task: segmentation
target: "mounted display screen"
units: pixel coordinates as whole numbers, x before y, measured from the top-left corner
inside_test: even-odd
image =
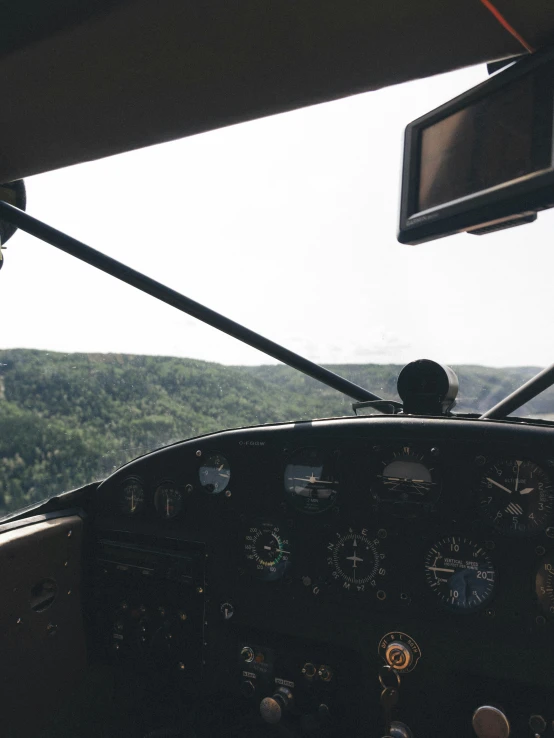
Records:
[[[410,124],[406,131],[399,240],[404,243],[418,243],[465,230],[491,230],[527,220],[539,210],[553,205],[552,185],[554,181],[553,166],[554,52],[550,51],[539,58],[525,59],[470,91]]]
[[[532,77],[528,75],[501,92],[496,93],[422,130],[420,148],[420,167],[418,191],[418,210],[422,211],[475,193],[548,167],[551,161],[552,137],[542,126],[537,128],[533,125],[537,104]]]

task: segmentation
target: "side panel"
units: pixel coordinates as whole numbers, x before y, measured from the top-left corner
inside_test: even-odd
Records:
[[[0,706],[2,717],[2,735],[12,738],[34,735],[49,722],[77,685],[84,671],[86,660],[85,640],[81,604],[83,522],[79,516],[72,516],[38,522],[15,529],[8,525],[0,529],[0,689]]]

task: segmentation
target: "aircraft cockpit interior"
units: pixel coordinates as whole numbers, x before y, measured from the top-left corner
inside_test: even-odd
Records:
[[[299,416],[265,417],[264,371],[222,367],[240,382],[234,390],[210,364],[159,363],[157,358],[71,358],[68,370],[45,362],[47,353],[2,344],[0,353],[0,562],[3,604],[0,610],[0,733],[7,738],[454,738],[551,738],[554,734],[554,409],[538,404],[554,383],[554,365],[537,369],[528,336],[513,330],[514,363],[496,368],[494,393],[478,365],[465,374],[425,351],[374,372],[375,385],[366,385],[362,374],[310,359],[233,318],[234,290],[227,290],[228,313],[212,309],[208,255],[206,272],[160,282],[155,247],[140,271],[82,236],[80,224],[61,229],[32,197],[26,179],[126,152],[328,102],[487,62],[486,79],[415,118],[406,119],[398,192],[396,244],[414,265],[432,247],[434,256],[471,243],[475,283],[450,285],[469,303],[479,294],[512,289],[512,302],[527,303],[542,331],[544,351],[554,357],[547,314],[535,311],[533,286],[498,284],[494,270],[480,271],[477,257],[500,232],[518,233],[522,271],[536,227],[554,205],[554,11],[544,0],[474,0],[472,4],[377,2],[197,3],[116,0],[73,4],[58,0],[47,6],[29,0],[7,10],[0,31],[1,108],[0,129],[0,284],[10,284],[23,236],[80,267],[79,275],[103,273],[126,296],[135,291],[185,320],[182,341],[193,318],[287,366],[276,395],[294,391]],[[192,371],[213,405],[258,406],[258,422],[198,424],[205,410],[186,379]],[[179,395],[197,432],[159,445],[154,432],[174,413]],[[400,305],[405,283],[380,270],[378,258],[373,275],[347,275],[352,293],[379,283]],[[108,440],[116,430],[138,439],[139,429],[152,440],[117,465]],[[149,201],[150,191],[165,184],[147,179],[135,215],[146,228],[165,219],[164,209]],[[112,471],[96,478],[86,462],[85,426],[92,428],[98,456]],[[431,271],[420,287],[419,301],[429,306],[426,330],[433,334],[433,311],[440,311]],[[346,246],[319,250],[314,242],[310,256],[350,270]],[[101,200],[118,198],[117,182],[110,182],[90,203],[90,219],[102,228]],[[174,286],[205,279],[205,299],[199,302]],[[160,371],[166,394],[148,395],[149,374]],[[302,304],[284,300],[279,314],[300,321]],[[2,324],[18,322],[18,305],[3,303]],[[66,308],[67,313],[94,313],[96,306],[85,299]],[[467,342],[507,343],[506,338],[475,333]],[[63,277],[54,269],[40,278],[62,291]],[[35,317],[46,336],[50,327],[34,303]],[[77,419],[70,429],[50,407]],[[342,413],[324,404],[340,394]],[[291,267],[299,296],[308,289]],[[548,262],[533,266],[548,281]],[[127,403],[111,401],[115,384]],[[84,376],[78,394],[70,372]],[[467,401],[470,376],[475,403]],[[83,475],[70,477],[71,463]]]

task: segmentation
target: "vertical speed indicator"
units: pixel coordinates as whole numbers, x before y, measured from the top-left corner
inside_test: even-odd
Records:
[[[554,556],[551,551],[542,561],[536,575],[536,594],[539,602],[543,610],[550,616],[554,616]]]
[[[459,612],[467,612],[478,609],[488,603],[493,596],[496,574],[492,562],[484,548],[465,537],[457,536],[448,536],[435,543],[425,557],[425,573],[427,582],[442,604],[449,609]]]

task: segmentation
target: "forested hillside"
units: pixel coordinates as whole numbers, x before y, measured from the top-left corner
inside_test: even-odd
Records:
[[[254,424],[352,414],[351,400],[284,366],[234,367],[179,358],[106,354],[63,354],[32,350],[0,350],[0,514],[103,477],[129,459],[161,445],[216,430]],[[491,369],[480,367],[455,367],[460,377],[459,412],[485,410],[534,373],[539,368]],[[392,365],[349,365],[328,367],[385,397],[394,398],[396,378],[401,367]],[[553,393],[537,398],[526,411],[536,414],[554,413]]]

